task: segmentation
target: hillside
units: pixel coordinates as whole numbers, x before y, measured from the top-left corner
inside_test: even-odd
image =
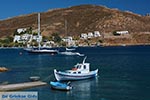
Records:
[[[42,35],[48,36],[49,35],[56,32],[60,34],[61,35],[65,35],[65,20],[67,21],[67,25],[68,35],[77,36],[78,36],[82,33],[85,33],[94,31],[98,31],[102,33],[110,35],[109,34],[109,33],[118,30],[128,30],[131,34],[133,33],[134,37],[139,39],[138,36],[143,32],[150,32],[150,17],[148,16],[143,16],[129,12],[126,12],[120,11],[116,9],[110,9],[106,7],[93,5],[82,5],[78,6],[74,6],[69,8],[59,9],[50,10],[46,12],[41,13],[41,27]],[[37,13],[35,13],[28,15],[24,15],[0,21],[0,37],[12,36],[15,29],[20,28],[32,27],[33,29],[37,29]],[[136,33],[139,35],[135,35],[134,33]]]

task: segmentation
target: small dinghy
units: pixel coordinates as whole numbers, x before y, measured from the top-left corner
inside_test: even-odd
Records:
[[[50,84],[52,89],[61,90],[68,91],[72,89],[72,85],[71,87],[70,82],[66,83],[56,82],[52,82],[51,80]]]
[[[39,81],[40,79],[40,77],[38,76],[31,76],[29,79],[32,81]]]

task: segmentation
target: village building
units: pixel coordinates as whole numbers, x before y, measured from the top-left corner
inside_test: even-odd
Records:
[[[81,35],[81,39],[87,39],[87,37],[88,37],[86,33],[82,33]]]
[[[95,32],[90,32],[86,34],[87,33],[82,33],[80,37],[82,39],[92,38],[96,37],[100,37],[101,35],[99,31],[93,31]]]
[[[94,37],[93,33],[91,32],[90,31],[87,35],[89,39],[90,38]]]
[[[21,28],[17,29],[17,31],[20,35],[21,32],[24,32],[28,29],[24,28]]]
[[[30,34],[24,34],[22,35],[15,35],[14,38],[13,42],[23,43],[27,42],[31,42],[33,40],[38,41],[36,42],[42,41],[42,36],[38,37],[40,36],[34,35],[34,36]]]
[[[21,40],[21,36],[19,35],[15,35],[14,38],[13,42],[19,42]]]
[[[75,42],[71,36],[69,36],[64,38],[61,40],[65,42],[69,45],[67,46],[75,46]]]
[[[94,31],[94,37],[100,37],[101,35],[99,31]]]
[[[120,35],[129,34],[129,32],[127,31],[116,31],[116,33]]]

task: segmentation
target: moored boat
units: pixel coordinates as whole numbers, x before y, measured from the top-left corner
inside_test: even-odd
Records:
[[[58,70],[54,69],[54,74],[57,81],[62,81],[75,80],[79,80],[91,78],[96,77],[98,73],[98,69],[94,70],[95,71],[90,71],[90,64],[89,63],[85,63],[86,57],[85,57],[82,63],[79,63],[74,66],[75,67],[70,70],[62,71],[56,71]]]
[[[28,78],[32,81],[39,81],[40,79],[40,77],[38,76],[32,76]]]
[[[30,47],[23,49],[29,53],[43,54],[48,53],[53,54],[57,54],[58,52],[58,50],[50,48],[45,48],[41,47],[42,38],[40,28],[40,13],[38,13],[38,42],[37,40],[38,44],[38,48],[34,48]]]
[[[70,82],[68,83],[55,82],[51,81],[50,84],[52,89],[61,90],[68,91],[72,89],[71,84],[70,86]]]
[[[75,56],[84,56],[84,54],[81,54],[77,52],[66,51],[64,52],[63,52],[58,53],[62,55]]]
[[[75,48],[73,49],[66,48],[66,51],[62,52],[60,52],[58,53],[62,55],[73,56],[83,56],[85,55],[78,52],[74,52],[75,50]]]
[[[39,48],[41,49],[36,49],[30,48],[32,49],[27,49],[25,50],[29,53],[35,53],[42,54],[43,52],[43,54],[47,53],[52,54],[56,54],[60,51],[53,49],[55,50],[51,49],[44,49],[46,48],[43,49]]]

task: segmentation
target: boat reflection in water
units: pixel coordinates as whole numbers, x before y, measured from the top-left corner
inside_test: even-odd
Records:
[[[95,98],[92,97],[95,95],[101,95],[99,94],[98,93],[98,77],[96,77],[94,78],[85,80],[77,81],[72,81],[71,86],[72,84],[72,88],[73,87],[71,91],[64,92],[60,91],[51,91],[52,94],[53,92],[53,100],[58,100],[58,98],[61,94],[61,97],[63,94],[63,99],[68,100],[69,100],[71,99],[69,98],[73,98],[70,100],[76,100],[80,99],[81,100],[94,100],[98,97],[95,96]]]
[[[98,77],[94,77],[96,78],[86,80],[78,81],[74,81],[76,82],[72,83],[73,89],[74,90],[72,95],[76,96],[75,97],[75,99],[83,97],[81,98],[84,100],[94,100],[93,95],[94,94],[95,96],[96,92],[93,93],[92,91],[97,91],[97,93],[98,93],[98,88],[95,87],[98,87]],[[96,94],[98,95],[100,94],[98,94]]]

